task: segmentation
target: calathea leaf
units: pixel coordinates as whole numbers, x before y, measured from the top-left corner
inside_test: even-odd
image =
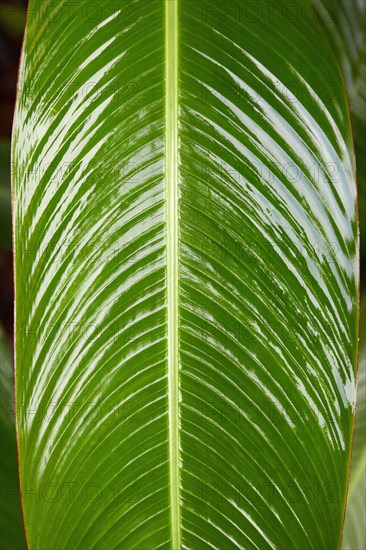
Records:
[[[358,188],[358,197],[361,246],[361,266],[365,255],[366,234],[365,217],[366,193],[366,167],[365,163],[366,129],[366,3],[362,1],[350,2],[346,0],[337,0],[330,2],[323,0],[313,0],[316,14],[325,32],[334,52],[342,67],[347,87],[351,114],[356,157]],[[366,479],[365,475],[366,461],[366,442],[365,437],[366,423],[365,400],[365,371],[366,365],[365,318],[363,306],[360,329],[360,349],[358,383],[357,408],[352,456],[352,461],[342,548],[355,550],[364,548],[366,544]]]
[[[342,546],[343,550],[362,550],[366,545],[366,523],[365,519],[366,515],[366,342],[364,337],[366,330],[366,304],[365,297],[363,294],[361,304],[362,304],[360,318],[360,333],[361,337],[359,361],[357,401],[352,454],[352,459],[345,522]]]
[[[340,541],[347,482],[354,406],[357,326],[357,253],[354,167],[346,96],[339,67],[306,2],[256,3],[185,0],[108,1],[92,4],[31,0],[22,59],[13,146],[15,218],[17,416],[23,505],[30,548],[317,548],[336,548]]]
[[[361,246],[362,261],[366,261],[366,225],[365,221],[366,211],[366,91],[366,2],[362,0],[351,1],[347,0],[313,0],[315,13],[323,28],[334,52],[342,67],[346,83],[350,106],[356,157],[358,187]]]

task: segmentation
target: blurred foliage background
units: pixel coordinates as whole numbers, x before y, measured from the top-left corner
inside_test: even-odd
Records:
[[[13,329],[13,285],[11,239],[11,201],[10,178],[10,148],[12,124],[15,100],[19,58],[26,15],[26,0],[20,1],[0,1],[0,176],[1,180],[0,193],[0,276],[1,281],[0,290],[0,300],[1,306],[0,315],[1,323],[6,339],[12,347]]]
[[[11,212],[11,170],[10,149],[12,124],[16,93],[18,66],[26,17],[27,0],[0,0],[0,281],[0,372],[1,378],[0,391],[1,405],[0,426],[2,443],[0,455],[0,477],[11,489],[5,499],[2,491],[0,510],[0,550],[19,550],[26,547],[22,523],[18,485],[14,420],[13,411],[9,409],[9,403],[12,399],[13,356],[13,278]],[[342,548],[350,550],[366,550],[366,410],[365,406],[366,388],[366,239],[366,134],[365,130],[366,112],[366,82],[365,59],[366,55],[365,0],[313,0],[320,21],[344,70],[350,100],[357,158],[361,245],[361,293],[362,311],[360,351],[359,385],[354,446],[344,538]],[[357,86],[350,86],[351,81],[356,82]],[[2,545],[6,537],[7,545]]]
[[[14,334],[13,303],[14,298],[13,283],[11,206],[11,162],[10,158],[12,125],[15,101],[19,59],[26,16],[27,0],[4,2],[0,0],[0,282],[0,451],[0,484],[1,488],[0,509],[0,550],[26,550],[26,544],[22,516],[18,478],[13,387],[13,338]]]

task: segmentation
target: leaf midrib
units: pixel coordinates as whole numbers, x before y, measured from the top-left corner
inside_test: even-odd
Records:
[[[178,0],[165,0],[165,37],[166,49],[165,53],[166,71],[166,102],[165,106],[166,128],[165,158],[166,174],[166,224],[167,246],[167,310],[168,332],[168,385],[169,429],[169,455],[171,527],[172,548],[176,550],[180,549],[180,490],[179,467],[179,382],[178,333],[178,215],[178,74]]]

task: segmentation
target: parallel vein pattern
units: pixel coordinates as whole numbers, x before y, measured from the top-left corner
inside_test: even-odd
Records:
[[[158,548],[170,542],[167,385],[165,200],[164,169],[164,42],[162,35],[164,12],[161,1],[135,2],[76,3],[71,14],[68,0],[57,2],[31,1],[20,79],[24,92],[19,95],[14,142],[15,192],[17,327],[17,408],[24,509],[30,548]]]
[[[330,3],[323,0],[313,0],[315,14],[320,23],[341,66],[345,79],[350,108],[356,156],[358,192],[358,203],[360,226],[361,254],[362,259],[366,257],[366,157],[365,153],[366,149],[366,0],[336,0]]]
[[[366,343],[365,339],[366,329],[366,307],[365,294],[361,298],[360,323],[360,345],[358,375],[357,400],[351,466],[343,537],[342,542],[342,550],[362,550],[366,545],[366,525],[364,519],[366,515]]]
[[[341,91],[341,77],[335,63],[326,62],[332,55],[313,24],[304,1],[297,4],[298,21],[290,23],[295,11],[282,11],[274,1],[272,17],[251,3],[210,3],[203,6],[193,0],[183,0],[180,16],[181,39],[180,80],[181,293],[180,297],[182,386],[182,518],[183,548],[304,548],[329,549],[338,547],[342,522],[354,401],[355,371],[356,307],[355,189],[347,107],[343,93],[329,99],[328,82]]]
[[[347,104],[339,67],[312,15],[310,1],[233,2],[185,0],[103,0],[98,3],[31,0],[21,71],[13,147],[16,292],[17,416],[23,503],[30,549],[235,549],[331,549],[339,546],[345,499],[354,405],[357,326],[357,252],[354,166]]]

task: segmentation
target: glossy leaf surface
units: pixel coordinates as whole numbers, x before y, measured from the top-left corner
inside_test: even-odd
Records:
[[[316,15],[324,30],[335,54],[341,65],[346,83],[351,113],[356,159],[358,187],[358,199],[360,224],[362,262],[366,262],[366,123],[366,2],[362,0],[334,0],[330,2],[326,0],[313,0]]]
[[[366,341],[365,337],[366,331],[366,301],[365,294],[362,298],[362,304],[360,318],[360,331],[361,339],[359,363],[357,400],[351,468],[344,531],[342,545],[342,550],[363,550],[366,546],[366,432]]]
[[[256,4],[159,0],[76,4],[31,0],[22,61],[13,147],[16,251],[17,409],[21,478],[29,548],[305,548],[336,548],[340,540],[348,471],[354,402],[357,325],[357,260],[354,168],[346,97],[339,68],[312,15],[310,2],[266,3],[269,13],[259,13]]]

